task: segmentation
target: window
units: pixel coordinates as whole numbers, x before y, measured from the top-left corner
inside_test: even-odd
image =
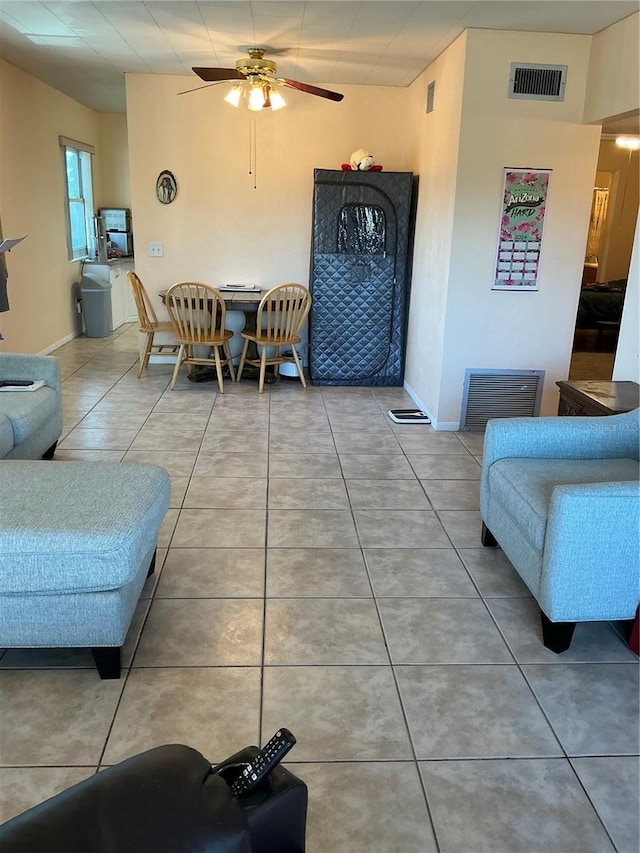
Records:
[[[338,253],[345,253],[383,254],[385,250],[385,239],[386,227],[384,210],[376,206],[361,204],[349,204],[341,208],[338,226]]]
[[[93,227],[94,205],[93,198],[92,165],[93,147],[64,137],[59,137],[66,180],[66,203],[68,256],[71,261],[94,255],[95,241]]]

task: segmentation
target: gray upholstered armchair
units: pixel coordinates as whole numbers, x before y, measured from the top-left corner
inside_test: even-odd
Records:
[[[44,380],[45,386],[33,391],[5,391],[0,394],[0,458],[17,459],[27,459],[52,458],[62,431],[61,379],[58,362],[55,357],[16,353],[0,353],[0,380]]]
[[[640,495],[638,477],[640,408],[629,413],[605,417],[571,417],[494,419],[488,423],[485,437],[481,489],[482,543],[487,546],[499,544],[541,608],[543,639],[545,646],[558,653],[569,648],[576,621],[633,620],[640,600]]]

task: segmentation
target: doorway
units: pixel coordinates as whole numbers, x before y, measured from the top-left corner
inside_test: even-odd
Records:
[[[632,251],[639,204],[638,151],[619,147],[614,136],[603,136],[595,175],[590,221],[586,241],[584,266],[575,327],[569,378],[577,380],[610,380],[612,377]]]

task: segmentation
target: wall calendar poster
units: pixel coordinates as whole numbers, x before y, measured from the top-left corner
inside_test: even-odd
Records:
[[[501,222],[493,290],[534,291],[538,289],[537,279],[550,174],[552,170],[522,170],[506,168],[504,172],[504,186]]]

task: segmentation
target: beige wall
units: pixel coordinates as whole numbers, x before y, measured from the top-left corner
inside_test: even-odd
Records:
[[[546,371],[542,413],[551,414],[557,410],[556,380],[567,377],[600,133],[599,128],[581,125],[590,43],[590,37],[472,30],[465,35],[463,94],[455,168],[448,161],[439,190],[441,207],[453,206],[450,242],[438,260],[435,253],[444,234],[437,221],[419,218],[414,280],[437,281],[437,288],[446,288],[446,297],[428,305],[412,300],[412,329],[420,329],[423,337],[422,352],[417,333],[412,337],[407,382],[440,428],[456,428],[460,418],[465,368],[538,369]],[[538,290],[532,293],[492,291],[504,167],[552,168]],[[508,100],[507,87],[511,61],[567,64],[569,68],[564,102]],[[442,358],[441,368],[434,371],[438,386],[426,366],[429,359]],[[440,341],[441,354],[429,355],[428,346],[432,336]],[[448,51],[455,51],[454,67],[462,68],[459,41]]]
[[[100,193],[95,200],[97,209],[104,207],[131,208],[127,123],[126,114],[120,113],[101,113],[97,115],[100,139]]]
[[[314,167],[339,169],[355,149],[367,147],[386,170],[410,171],[411,126],[410,93],[407,89],[376,87],[340,86],[346,98],[339,104],[293,91],[284,92],[288,107],[276,113],[256,115],[257,189],[249,172],[250,114],[244,107],[236,110],[224,102],[225,86],[217,86],[183,95],[177,94],[197,84],[192,77],[127,74],[128,125],[131,175],[131,195],[137,271],[152,294],[181,279],[203,280],[214,285],[232,282],[250,282],[267,285],[289,280],[308,284]],[[155,180],[162,169],[171,170],[178,183],[178,195],[171,205],[160,204],[155,197]],[[148,242],[163,242],[164,258],[149,258]]]
[[[41,351],[74,333],[79,319],[74,310],[72,284],[77,278],[79,264],[68,262],[64,212],[65,186],[58,136],[63,135],[98,147],[99,127],[97,114],[0,59],[0,121],[2,144],[0,150],[0,209],[5,237],[28,235],[27,239],[7,255],[10,311],[0,315],[0,327],[5,338],[0,347],[7,351],[30,352]],[[100,193],[100,157],[96,154],[94,170],[98,197]]]
[[[601,122],[605,119],[637,111],[640,103],[640,41],[638,37],[640,25],[640,13],[636,13],[595,35],[592,40],[584,115],[584,122]]]
[[[454,222],[454,207],[457,176],[464,68],[467,34],[462,34],[411,87],[413,99],[412,109],[416,115],[416,138],[418,142],[413,169],[419,176],[419,190],[409,317],[405,377],[407,388],[434,414],[439,410],[440,382],[445,341],[445,324]],[[436,81],[433,111],[427,114],[425,108],[427,87],[432,81]]]

